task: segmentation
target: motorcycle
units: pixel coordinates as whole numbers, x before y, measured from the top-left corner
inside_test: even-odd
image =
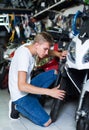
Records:
[[[15,51],[17,46],[15,45],[17,44],[12,44],[8,45],[8,46],[4,48],[1,46],[0,49],[0,89],[4,89],[8,88],[8,74],[10,63]]]
[[[76,37],[75,38],[70,45],[68,51],[69,51],[66,64],[65,67],[66,72],[68,76],[78,91],[80,96],[79,98],[79,102],[78,107],[76,113],[76,121],[77,125],[76,126],[76,130],[88,130],[89,128],[89,105],[88,101],[89,95],[89,87],[88,89],[89,83],[89,53],[88,49],[89,35],[89,31],[86,29],[87,30],[83,30],[83,34],[81,31],[80,34]],[[86,23],[87,26],[89,23],[89,17]],[[72,69],[75,73],[76,74],[71,73]],[[75,78],[73,78],[74,76],[75,74]]]
[[[62,64],[62,69],[58,71],[60,72],[59,74],[61,77],[59,81],[57,81],[57,84],[60,84],[60,88],[58,89],[62,89],[66,91],[66,95],[65,99],[66,101],[67,97],[71,99],[72,96],[74,100],[76,98],[79,100],[78,103],[77,109],[75,113],[76,126],[76,130],[89,130],[89,44],[88,46],[89,40],[89,29],[87,28],[89,25],[89,15],[87,14],[88,15],[84,15],[83,20],[84,18],[84,22],[82,25],[80,29],[80,33],[73,38],[68,47],[68,54],[66,58],[66,60],[64,64]],[[57,117],[58,117],[59,109],[64,101],[59,100],[55,99],[54,100],[51,109],[51,110],[50,114],[53,121],[53,122],[56,121]]]

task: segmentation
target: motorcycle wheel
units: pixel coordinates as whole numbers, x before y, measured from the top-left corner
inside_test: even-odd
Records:
[[[76,130],[89,130],[89,92],[86,92],[84,96],[84,99],[82,105],[83,103],[82,107],[82,111],[83,109],[86,113],[87,111],[87,116],[83,117],[79,117],[79,120],[77,121]]]
[[[52,120],[52,122],[55,122],[57,119],[59,112],[60,108],[62,105],[62,101],[58,99],[54,99],[51,109],[50,116]]]
[[[77,123],[76,130],[89,130],[89,125],[85,120],[84,118],[80,118]]]
[[[52,120],[52,122],[55,122],[57,120],[59,113],[60,110],[63,105],[64,101],[64,100],[57,99],[53,99],[52,105],[50,113],[50,116]],[[60,78],[60,74],[59,73],[58,78],[55,84],[57,84],[54,86],[57,86],[60,82],[60,88],[58,89],[65,90],[66,86],[66,82],[65,78]]]

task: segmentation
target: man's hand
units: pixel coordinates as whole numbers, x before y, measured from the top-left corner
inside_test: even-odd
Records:
[[[60,58],[61,59],[65,59],[67,55],[68,51],[66,50],[62,52],[61,51]]]
[[[50,89],[50,91],[49,95],[52,97],[62,100],[64,99],[65,95],[66,92],[63,90],[58,89],[59,87],[58,85],[57,87]]]
[[[68,51],[67,50],[63,51],[62,52],[53,50],[49,50],[49,52],[48,56],[55,56],[61,59],[65,59],[66,55],[67,57],[67,53]]]

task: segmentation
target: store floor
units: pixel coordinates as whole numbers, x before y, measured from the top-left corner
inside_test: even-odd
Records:
[[[7,89],[3,89],[5,90],[0,90],[0,130],[76,130],[75,114],[76,107],[76,105],[77,107],[76,102],[71,102],[65,103],[65,104],[62,109],[60,113],[56,122],[52,124],[48,127],[44,128],[45,127],[41,127],[32,123],[32,122],[25,118],[21,116],[21,118],[19,120],[13,121],[9,119],[8,114],[8,106],[9,98],[9,94]],[[50,106],[49,104],[51,103],[47,103],[45,106],[45,108],[47,111],[48,113],[50,110]]]

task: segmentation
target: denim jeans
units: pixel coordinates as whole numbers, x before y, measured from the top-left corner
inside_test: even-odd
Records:
[[[41,95],[31,94],[29,94],[21,98],[14,102],[16,105],[16,109],[24,116],[36,124],[41,126],[45,126],[44,125],[50,118],[50,117],[47,112],[46,112],[42,106],[39,101],[39,97],[41,97]],[[53,72],[56,70],[50,70],[46,72],[44,72],[38,75],[32,79],[31,84],[36,86],[38,87],[47,88],[56,80],[57,76],[58,75]]]

